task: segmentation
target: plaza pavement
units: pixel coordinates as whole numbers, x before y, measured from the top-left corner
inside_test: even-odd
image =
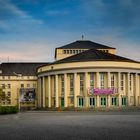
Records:
[[[27,112],[22,112],[17,114],[9,115],[1,115],[0,118],[0,140],[140,140],[140,111],[130,112],[86,112],[82,111],[78,112],[70,111],[61,112],[55,111],[31,111]]]

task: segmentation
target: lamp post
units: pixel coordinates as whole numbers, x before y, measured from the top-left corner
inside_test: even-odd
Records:
[[[19,92],[17,92],[18,96],[17,95],[18,106],[19,112],[20,110],[20,85],[19,88]],[[13,71],[14,76],[15,74],[20,80],[20,77],[22,77],[22,74],[21,74],[14,72]],[[20,81],[19,79],[19,84],[20,82]]]

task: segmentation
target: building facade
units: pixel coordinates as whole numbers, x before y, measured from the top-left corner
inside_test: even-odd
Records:
[[[67,108],[69,107],[78,108],[109,107],[137,106],[140,106],[140,62],[139,62],[126,58],[116,55],[116,48],[111,47],[100,44],[90,41],[83,40],[79,40],[64,46],[55,49],[55,57],[56,61],[49,63],[2,63],[0,66],[0,94],[2,95],[0,99],[0,105],[18,105],[19,109],[23,107],[55,108],[60,108],[58,107]]]
[[[56,61],[45,66],[38,68],[38,106],[41,107],[81,107],[85,108],[96,107],[104,107],[140,106],[140,63],[120,56],[115,55],[115,51],[116,49],[89,41],[77,41],[67,45],[56,49],[55,54]]]

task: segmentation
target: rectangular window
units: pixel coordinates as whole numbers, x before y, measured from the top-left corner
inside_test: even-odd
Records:
[[[117,105],[117,98],[116,97],[112,97],[112,105],[115,106]]]
[[[63,53],[66,54],[66,50],[64,50]]]
[[[24,88],[24,84],[21,84],[21,88]]]
[[[80,93],[83,93],[84,91],[84,74],[80,74]]]
[[[33,84],[33,88],[36,88],[36,84],[34,82]]]
[[[9,90],[11,88],[11,84],[8,84],[7,87]]]
[[[123,73],[122,75],[121,73],[121,89],[123,92],[124,88],[124,78],[125,78]]]
[[[89,104],[90,102],[90,106],[95,106],[95,98],[94,97],[90,97],[89,100],[90,100]]]
[[[73,54],[75,54],[75,50],[73,50]]]
[[[70,74],[70,95],[73,95],[74,93],[74,75],[72,74]]]
[[[61,75],[61,95],[64,95],[64,75]]]
[[[122,97],[122,105],[125,106],[126,106],[126,97]]]
[[[79,97],[78,99],[78,103],[79,107],[83,107],[84,103],[84,101],[83,97]]]
[[[101,97],[101,106],[106,106],[106,97]]]
[[[129,86],[130,92],[132,89],[132,76],[134,75],[130,74],[129,77],[129,84],[130,88]]]
[[[2,89],[5,89],[5,84],[2,84]]]
[[[90,87],[94,87],[94,73],[90,73]]]
[[[111,88],[114,88],[115,86],[115,74],[111,74]]]
[[[30,88],[30,84],[27,84],[27,88]]]
[[[101,89],[104,89],[105,75],[104,73],[100,73],[100,80],[101,84],[100,82]]]
[[[69,50],[67,50],[67,54],[69,54]]]
[[[70,50],[70,54],[72,54],[72,50]]]

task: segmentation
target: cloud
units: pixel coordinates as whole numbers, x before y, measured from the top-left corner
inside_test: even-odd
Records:
[[[26,25],[26,27],[29,25],[40,25],[44,24],[43,20],[39,19],[36,19],[34,18],[26,12],[17,7],[16,5],[9,0],[0,0],[0,31],[1,31],[0,33],[6,32],[10,32],[15,31],[19,29],[14,27],[16,24],[16,27],[21,26],[23,26],[25,30],[25,27],[22,25]],[[20,29],[22,27],[18,28]],[[14,30],[12,29],[14,28]]]

